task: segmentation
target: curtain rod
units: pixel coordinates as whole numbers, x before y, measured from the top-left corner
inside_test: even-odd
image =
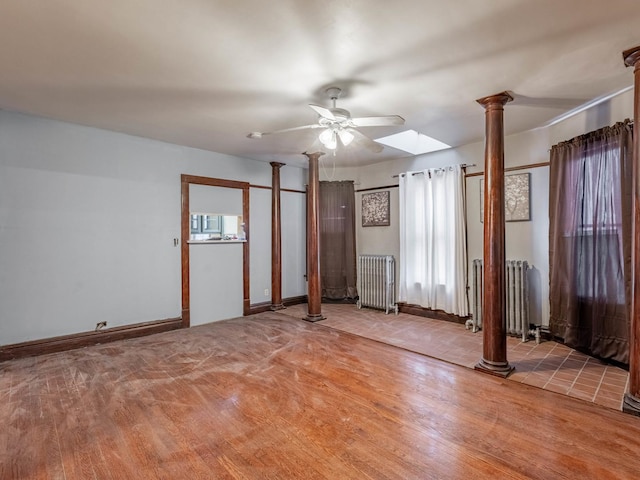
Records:
[[[463,168],[476,166],[476,164],[453,164],[455,165],[451,165],[432,169],[432,170],[441,171],[447,168],[459,165]],[[424,174],[423,170],[418,172],[412,172],[412,175]],[[392,176],[392,178],[397,178],[402,174],[397,174]]]

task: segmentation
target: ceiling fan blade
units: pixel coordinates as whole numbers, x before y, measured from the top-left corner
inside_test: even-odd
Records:
[[[262,138],[263,136],[283,133],[308,129],[324,128],[318,124],[311,124],[313,125],[308,125],[278,130],[270,132],[251,132],[246,136],[249,138]]]
[[[395,115],[391,115],[387,116],[367,117],[352,118],[350,122],[355,126],[360,127],[379,126],[383,126],[404,125],[405,121],[401,116]]]
[[[357,145],[365,148],[372,152],[377,153],[381,152],[384,148],[384,146],[376,142],[360,132],[353,129],[349,131],[353,134],[354,138],[352,142],[353,145]]]
[[[309,104],[309,106],[321,116],[330,120],[336,120],[336,118],[330,110],[325,107],[319,106],[320,105]]]

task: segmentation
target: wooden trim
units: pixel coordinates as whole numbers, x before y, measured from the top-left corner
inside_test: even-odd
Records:
[[[190,215],[189,208],[189,182],[186,175],[182,175],[181,178],[181,266],[181,278],[182,326],[186,328],[190,326],[190,277],[189,254],[190,223],[189,219]]]
[[[452,322],[459,324],[464,324],[470,317],[463,317],[445,312],[441,310],[434,310],[417,305],[402,303],[398,303],[399,312],[428,318]]]
[[[206,177],[189,175],[183,174],[181,176],[182,180],[187,182],[191,184],[196,184],[212,186],[243,189],[248,189],[251,185],[247,182],[238,181],[232,180]]]
[[[249,307],[249,314],[251,315],[271,311],[271,305],[272,305],[270,301],[265,301],[267,302],[260,302],[255,304],[251,304]]]
[[[249,266],[250,258],[249,254],[250,250],[250,201],[249,192],[250,184],[246,182],[182,174],[181,181],[182,206],[181,211],[181,234],[182,238],[181,261],[182,281],[181,285],[182,297],[182,322],[184,327],[190,327],[190,294],[189,271],[189,246],[188,241],[190,236],[189,219],[189,185],[193,184],[217,187],[233,188],[242,189],[242,202],[243,220],[245,224],[245,231],[246,241],[243,245],[243,314],[248,316],[250,309],[250,270]]]
[[[306,191],[302,190],[293,189],[281,188],[280,191],[282,192],[286,192],[297,193],[306,194]],[[273,189],[271,188],[273,187],[269,186],[250,184],[250,188],[266,189],[268,190]]]
[[[519,166],[509,167],[504,169],[505,174],[507,172],[537,168],[549,166],[551,162],[541,162],[537,163]],[[480,171],[482,172],[477,172],[469,173],[465,175],[466,178],[471,177],[480,176],[484,176],[484,171]]]
[[[399,188],[399,185],[397,184],[393,184],[395,185],[390,185],[377,187],[373,187],[355,190],[356,193],[361,192],[365,192],[383,189],[394,188]]]
[[[249,309],[251,314],[263,313],[271,310],[271,302],[262,302],[250,305]],[[307,298],[306,294],[301,296],[291,297],[283,299],[282,303],[286,307],[301,304],[307,303]]]
[[[308,302],[308,298],[307,295],[300,295],[302,296],[290,297],[283,299],[283,304],[286,306],[291,306],[300,304],[304,304]]]
[[[98,344],[133,338],[179,329],[183,327],[182,318],[172,318],[163,320],[152,321],[122,326],[96,331],[85,332],[7,345],[0,347],[0,361],[3,361],[65,351]]]
[[[547,167],[551,164],[548,162],[539,162],[539,163],[510,167],[504,169],[504,173],[509,172],[543,167]],[[361,192],[365,192],[383,189],[396,188],[399,187],[398,183],[393,185],[389,185],[376,187],[372,187],[361,189],[355,190],[356,193]],[[466,173],[465,178],[480,176],[484,176],[484,171],[479,171],[481,172]]]
[[[248,185],[247,183],[242,192],[243,210],[243,221],[245,225],[245,233],[246,241],[243,245],[243,315],[249,315],[250,298],[250,242],[251,238],[250,233],[250,194]]]

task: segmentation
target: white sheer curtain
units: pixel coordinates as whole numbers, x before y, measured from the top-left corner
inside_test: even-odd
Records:
[[[399,301],[405,302],[462,316],[469,316],[469,310],[467,296],[467,265],[464,175],[461,167],[457,165],[440,169],[431,169],[420,172],[408,172],[400,176],[400,260]]]

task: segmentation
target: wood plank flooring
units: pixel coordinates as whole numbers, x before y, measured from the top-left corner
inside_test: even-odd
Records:
[[[406,479],[634,479],[640,471],[640,418],[515,382],[507,381],[408,351],[278,313],[268,313],[67,352],[0,363],[0,479]]]
[[[519,337],[507,336],[507,359],[516,370],[507,378],[512,381],[516,381],[620,410],[627,387],[629,374],[626,370],[603,362],[555,341],[544,341],[537,345],[534,340],[523,343]],[[382,311],[368,308],[357,309],[355,305],[341,304],[323,304],[322,310],[326,318],[320,324],[392,345],[470,368],[476,364],[482,356],[482,332],[473,333],[461,324],[407,314],[387,315]],[[295,305],[280,312],[301,319],[306,311],[306,305]]]

